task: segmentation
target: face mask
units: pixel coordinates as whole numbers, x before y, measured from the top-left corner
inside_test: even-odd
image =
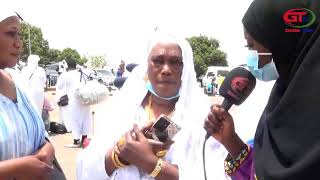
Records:
[[[153,89],[152,85],[149,80],[146,85],[147,90],[151,92],[152,94],[161,99],[169,101],[176,98],[180,96],[180,92],[179,92],[175,95],[171,97],[166,98],[164,97],[159,96]]]
[[[279,76],[275,65],[273,61],[273,60],[269,63],[265,65],[261,68],[259,70],[258,65],[259,59],[259,55],[271,55],[271,53],[259,53],[256,51],[254,51],[250,50],[247,57],[247,65],[251,73],[258,79],[262,81],[269,81],[276,80]]]

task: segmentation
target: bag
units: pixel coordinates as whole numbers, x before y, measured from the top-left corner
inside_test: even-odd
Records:
[[[53,133],[58,134],[63,134],[67,133],[67,131],[66,127],[62,124],[55,122],[50,122],[50,126],[48,127],[50,127],[50,131]]]
[[[53,163],[53,172],[51,174],[50,180],[66,180],[66,177],[56,157],[57,156],[54,156]],[[49,139],[47,138],[45,138],[47,142],[48,141],[50,143],[51,143]]]
[[[98,103],[104,100],[108,95],[108,88],[104,85],[95,80],[91,80],[89,81],[85,80],[85,83],[80,85],[81,86],[77,88],[74,95],[75,95],[75,97],[81,104],[86,105],[93,105]],[[81,74],[80,81],[81,82],[83,73],[80,70]]]
[[[53,171],[51,175],[50,180],[66,180],[65,174],[64,173],[61,167],[56,158],[57,157],[54,157],[53,164]]]
[[[63,95],[65,96],[60,97],[58,104],[60,106],[64,106],[68,105],[68,103],[69,99],[67,95]]]

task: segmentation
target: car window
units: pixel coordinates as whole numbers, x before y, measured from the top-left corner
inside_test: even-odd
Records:
[[[218,77],[219,75],[224,77],[230,72],[228,70],[218,70]]]
[[[49,67],[48,65],[46,69],[55,70],[57,70],[58,66],[59,65],[49,65]]]
[[[212,72],[208,72],[207,77],[208,79],[209,77],[212,78],[215,76],[215,73]]]
[[[96,72],[105,76],[112,76],[113,75],[110,71],[106,70],[95,70],[98,71]]]

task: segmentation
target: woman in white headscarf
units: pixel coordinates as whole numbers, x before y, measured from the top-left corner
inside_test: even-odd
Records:
[[[202,123],[206,116],[210,107],[209,99],[203,94],[197,83],[194,68],[192,49],[186,40],[167,35],[158,35],[150,44],[147,56],[147,65],[139,65],[133,72],[118,95],[106,105],[101,105],[102,112],[96,111],[97,124],[94,138],[90,145],[79,155],[77,167],[77,180],[84,180],[92,179],[99,180],[119,179],[124,180],[143,180],[152,179],[163,180],[178,179],[182,180],[189,179],[204,180],[202,161],[202,144],[206,133],[202,127]],[[151,127],[147,124],[154,121],[163,113],[182,128],[173,138],[174,143],[169,146],[165,143],[163,144],[148,140],[150,138],[146,130]],[[215,139],[209,138],[206,151],[208,159],[207,169],[211,169],[208,176],[215,179],[227,179],[224,170],[223,163],[227,152]]]
[[[21,53],[22,47],[22,43],[19,35],[20,29],[20,22],[17,14],[12,11],[8,11],[6,5],[0,7],[0,180],[10,180],[15,179],[20,180],[48,179],[53,170],[51,166],[54,158],[54,149],[52,145],[45,140],[45,132],[43,123],[40,116],[32,105],[26,94],[12,79],[9,73],[5,71],[6,68],[10,68],[16,65],[18,59]]]
[[[44,90],[46,82],[46,77],[45,70],[41,67],[37,66],[40,59],[38,55],[30,55],[28,58],[27,66],[21,71],[22,76],[24,79],[25,87],[29,94],[31,99],[36,106],[37,110],[41,115],[42,113],[43,106],[44,100]]]

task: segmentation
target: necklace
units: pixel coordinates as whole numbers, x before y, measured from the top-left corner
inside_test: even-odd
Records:
[[[148,113],[148,122],[152,122],[152,119],[155,119],[152,107],[152,97],[151,93],[149,97],[148,104],[147,109],[146,109]],[[175,110],[175,106],[174,109],[166,116],[171,117]]]

